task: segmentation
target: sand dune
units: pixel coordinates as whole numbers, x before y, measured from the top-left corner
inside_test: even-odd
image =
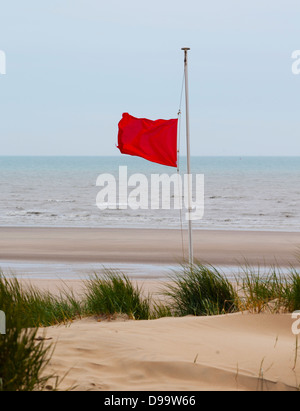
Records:
[[[144,390],[149,391],[180,390],[184,391],[205,390],[288,390],[300,387],[300,357],[295,371],[295,360],[296,338],[291,332],[292,320],[291,315],[259,315],[238,314],[219,317],[199,318],[170,318],[151,321],[129,321],[97,322],[94,318],[77,321],[67,328],[63,326],[46,329],[47,337],[57,344],[54,355],[47,369],[49,373],[55,372],[62,377],[69,371],[60,388],[65,389],[74,386],[81,390]],[[177,263],[182,259],[180,232],[175,230],[148,230],[92,229],[0,228],[0,260],[19,261],[63,262],[136,263],[164,264]],[[194,235],[195,243],[195,255],[199,260],[213,264],[232,265],[244,259],[253,264],[260,263],[272,264],[276,259],[279,264],[298,263],[296,255],[300,242],[300,233],[196,231]],[[40,287],[55,291],[57,284],[46,280],[36,280]],[[78,293],[82,293],[82,282],[75,281],[67,283]],[[145,282],[145,291],[156,292],[158,284]],[[41,337],[45,330],[40,330]]]
[[[92,318],[76,322],[69,327],[47,328],[47,336],[57,343],[55,352],[47,371],[58,373],[61,377],[69,370],[68,375],[61,385],[62,390],[76,385],[78,390],[145,390],[149,391],[180,390],[186,391],[197,390],[290,390],[300,385],[300,362],[294,372],[296,339],[291,330],[292,320],[290,315],[260,315],[237,314],[224,316],[200,318],[190,317],[173,319],[169,318],[152,321],[98,322]]]

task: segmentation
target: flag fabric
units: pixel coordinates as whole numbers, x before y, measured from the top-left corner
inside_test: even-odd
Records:
[[[122,119],[119,124],[118,143],[118,148],[122,154],[124,154],[141,157],[149,161],[168,166],[177,167],[177,143],[178,119],[164,120],[158,120],[154,121],[142,118],[136,118],[124,112]]]

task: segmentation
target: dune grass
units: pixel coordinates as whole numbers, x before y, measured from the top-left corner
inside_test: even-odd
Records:
[[[272,308],[273,311],[278,311],[282,307],[283,307],[285,295],[285,288],[284,281],[281,275],[275,267],[267,272],[261,273],[260,269],[255,270],[255,269],[249,266],[245,266],[237,281],[240,287],[240,308],[243,312],[246,310],[255,313],[260,313],[264,311],[268,308]],[[272,306],[269,304],[273,302]]]
[[[137,320],[155,319],[164,317],[192,315],[199,316],[216,315],[241,311],[247,311],[258,313],[269,310],[274,313],[283,312],[293,312],[300,309],[300,273],[295,269],[291,267],[288,274],[283,275],[280,269],[275,266],[268,271],[255,268],[245,265],[241,272],[236,278],[237,288],[228,280],[224,274],[212,266],[205,266],[200,264],[182,266],[181,270],[170,277],[170,282],[165,285],[161,292],[163,301],[153,301],[152,295],[145,296],[142,289],[137,286],[125,275],[117,271],[107,270],[101,275],[95,274],[85,281],[85,290],[81,298],[75,297],[72,291],[64,288],[58,295],[29,286],[24,287],[16,278],[7,279],[4,275],[0,273],[0,307],[4,312],[6,306],[13,306],[16,312],[21,316],[23,328],[47,327],[59,324],[65,324],[78,318],[95,315],[100,316],[110,316],[116,314],[126,314],[129,318]]]
[[[6,335],[0,335],[0,391],[25,391],[44,390],[49,380],[53,378],[53,375],[45,376],[43,374],[45,369],[48,364],[51,357],[51,351],[50,347],[45,348],[42,341],[36,342],[37,329],[24,329],[20,321],[13,324],[8,323]],[[18,315],[14,310],[13,315]]]
[[[100,276],[96,274],[85,282],[86,289],[84,307],[86,314],[95,315],[104,315],[125,314],[129,316],[129,318],[137,320],[147,320],[151,318],[150,297],[144,297],[142,291],[138,286],[134,286],[132,282],[123,274],[115,271],[105,270],[104,274]]]
[[[26,391],[43,390],[46,386],[48,382],[53,376],[46,376],[43,374],[51,356],[51,347],[45,348],[44,343],[36,340],[38,328],[27,328],[29,320],[23,310],[24,306],[15,297],[15,290],[16,283],[8,283],[1,277],[0,286],[0,303],[1,309],[6,313],[6,335],[0,335],[0,391]],[[4,288],[7,283],[8,289]]]
[[[286,276],[282,273],[281,269],[275,266],[267,271],[264,269],[262,274],[260,270],[246,265],[236,280],[239,285],[239,308],[242,312],[246,310],[255,313],[259,313],[267,311],[274,313],[285,312],[293,312],[300,309],[300,275],[292,266]]]
[[[215,268],[211,266],[205,266],[200,264],[196,264],[191,266],[187,265],[182,267],[182,270],[171,277],[172,283],[166,287],[163,293],[168,299],[172,312],[177,316],[184,316],[188,315],[201,316],[208,316],[237,312],[237,304],[236,306],[237,295],[232,284],[228,281],[226,277]]]
[[[161,302],[152,302],[151,316],[150,319],[153,320],[161,318],[169,317],[173,317],[174,315],[171,308],[168,304],[164,304],[164,303],[160,301]]]
[[[13,304],[17,313],[22,317],[22,324],[23,328],[36,327],[45,327],[68,322],[81,315],[82,311],[80,302],[78,302],[70,290],[62,291],[59,296],[55,296],[47,291],[41,291],[32,286],[26,288],[21,285],[17,278],[7,279],[2,274],[0,277],[0,306],[4,307],[7,305]]]
[[[64,291],[57,297],[48,292],[39,290],[31,286],[23,287],[17,278],[7,279],[0,273],[0,306],[6,317],[6,335],[0,335],[0,391],[39,391],[47,389],[54,390],[58,388],[58,379],[53,375],[45,375],[45,370],[51,358],[53,350],[51,345],[45,346],[42,338],[37,338],[39,328],[69,322],[80,314],[81,310],[80,304],[75,298],[70,290]],[[54,381],[54,387],[48,383]]]
[[[44,376],[44,372],[51,356],[51,347],[45,348],[43,341],[37,341],[37,327],[45,327],[68,322],[84,316],[112,316],[116,314],[126,314],[130,319],[139,320],[157,319],[164,317],[193,315],[198,316],[210,316],[245,311],[256,313],[268,311],[275,313],[300,311],[300,274],[296,269],[290,268],[289,273],[284,275],[278,267],[263,272],[246,265],[236,280],[237,288],[228,280],[225,275],[213,267],[196,264],[183,266],[181,270],[173,275],[161,291],[164,299],[157,302],[152,300],[151,296],[145,296],[142,290],[123,274],[115,271],[107,270],[101,275],[94,274],[85,283],[85,291],[82,298],[75,297],[71,290],[65,289],[56,296],[47,291],[41,291],[31,286],[24,288],[16,278],[7,279],[0,272],[0,307],[7,315],[7,335],[0,335],[0,391],[24,391],[43,390],[53,376]]]
[[[287,297],[286,298],[287,302],[286,307],[290,313],[299,310],[300,310],[300,273],[298,272],[294,269],[292,269],[290,275],[288,279],[288,284],[286,293]]]

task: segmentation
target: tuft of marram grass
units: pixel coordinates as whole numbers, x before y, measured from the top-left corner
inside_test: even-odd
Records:
[[[29,391],[44,390],[48,383],[54,376],[51,375],[45,376],[44,371],[50,360],[51,356],[51,347],[45,347],[42,341],[36,342],[37,329],[23,329],[21,322],[7,325],[6,335],[0,335],[0,391]],[[13,315],[18,317],[18,313],[14,310]]]
[[[241,300],[241,309],[256,313],[259,313],[266,310],[267,307],[272,309],[274,311],[278,311],[283,304],[285,293],[284,282],[282,277],[275,267],[271,268],[269,272],[261,274],[260,269],[255,269],[248,265],[243,268],[242,274],[238,280],[238,283],[241,284],[241,292],[242,296]],[[268,304],[273,301],[274,303],[272,307]]]
[[[300,274],[292,267],[288,275],[283,275],[282,271],[276,265],[267,271],[263,269],[263,275],[259,270],[247,265],[237,279],[237,281],[240,286],[240,310],[242,311],[247,310],[254,313],[259,313],[269,311],[272,313],[287,312],[292,312],[300,309]]]
[[[188,315],[201,316],[209,316],[237,312],[237,295],[233,286],[226,277],[215,268],[211,266],[206,266],[199,264],[182,266],[182,271],[171,277],[173,284],[167,285],[163,293],[168,299],[171,309],[175,316],[184,316]]]
[[[152,320],[157,319],[169,317],[173,317],[174,316],[172,310],[170,306],[161,302],[155,302],[151,305],[153,305],[151,312],[151,318]]]
[[[0,273],[0,304],[1,310],[5,311],[6,306],[14,306],[17,313],[21,314],[23,328],[40,327],[45,327],[63,323],[69,322],[81,315],[82,311],[81,305],[74,296],[71,291],[66,291],[57,296],[55,296],[49,292],[45,291],[41,291],[32,286],[27,287],[23,287],[20,283],[17,278],[7,279]]]
[[[55,377],[51,375],[47,376],[44,375],[45,368],[48,364],[51,357],[51,346],[45,347],[43,341],[36,342],[38,328],[27,328],[30,321],[26,307],[21,300],[21,290],[17,285],[17,281],[7,282],[1,277],[0,286],[0,309],[6,313],[6,335],[0,335],[0,391],[28,391],[43,390],[51,379]]]
[[[140,288],[133,285],[129,278],[123,274],[112,270],[106,270],[101,276],[94,274],[90,279],[85,282],[86,290],[85,303],[84,305],[86,313],[92,315],[104,315],[125,314],[129,316],[130,318],[138,320],[147,320],[151,318],[150,298],[145,298]]]
[[[290,312],[294,312],[295,311],[300,310],[300,274],[296,269],[292,268],[291,269],[291,270],[287,280],[286,279],[285,294],[285,305],[286,309]]]

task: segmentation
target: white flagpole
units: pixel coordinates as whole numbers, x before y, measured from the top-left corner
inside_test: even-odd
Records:
[[[189,230],[189,262],[191,266],[194,263],[193,248],[192,223],[191,219],[192,203],[192,190],[191,183],[192,181],[190,177],[191,175],[190,151],[190,133],[189,110],[189,99],[188,76],[188,52],[191,48],[181,48],[184,52],[184,59],[185,81],[186,107],[186,126],[187,148],[187,162],[188,184],[188,198]]]

